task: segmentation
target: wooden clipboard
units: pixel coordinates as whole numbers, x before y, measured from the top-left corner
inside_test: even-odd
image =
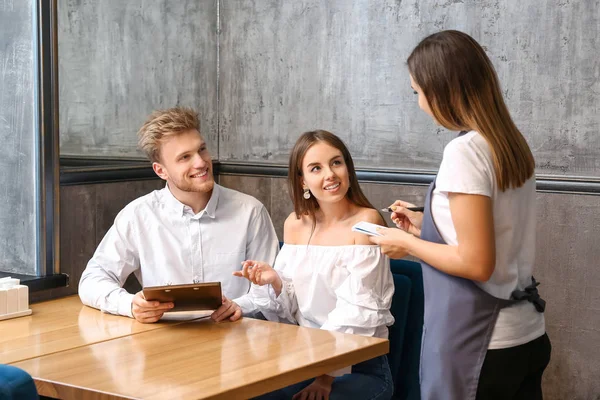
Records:
[[[185,311],[208,310],[215,310],[222,305],[222,294],[220,282],[207,282],[205,283],[177,285],[157,286],[143,288],[143,293],[146,300],[152,300],[162,302],[174,302],[174,308],[168,311]]]

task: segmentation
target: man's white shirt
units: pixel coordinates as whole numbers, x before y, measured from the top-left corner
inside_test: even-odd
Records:
[[[134,295],[122,288],[128,276],[133,272],[143,287],[221,281],[223,294],[237,303],[245,314],[255,311],[254,297],[268,296],[266,289],[250,284],[248,280],[231,275],[233,271],[241,270],[241,262],[247,259],[264,261],[273,266],[279,247],[278,240],[268,213],[263,205],[253,197],[215,184],[210,200],[204,210],[194,214],[191,208],[178,201],[166,187],[139,198],[127,205],[116,217],[113,225],[104,237],[82,275],[79,285],[79,295],[83,303],[109,313],[132,317],[131,306]]]

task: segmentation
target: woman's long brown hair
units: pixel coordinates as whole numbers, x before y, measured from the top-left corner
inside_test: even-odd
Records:
[[[409,72],[427,100],[436,121],[446,128],[452,130],[475,130],[481,134],[489,144],[492,151],[497,184],[501,191],[511,188],[521,187],[534,173],[535,163],[532,153],[525,139],[514,123],[504,101],[497,76],[493,66],[482,47],[472,38],[463,32],[448,30],[429,35],[417,45],[407,60]]]
[[[314,229],[316,222],[316,213],[319,209],[319,205],[316,199],[312,196],[308,199],[304,199],[303,195],[302,176],[302,163],[305,155],[309,148],[321,141],[341,151],[346,166],[348,171],[349,181],[349,188],[346,196],[351,203],[363,207],[375,209],[363,193],[358,182],[355,169],[351,155],[346,146],[341,139],[332,133],[324,130],[307,131],[300,136],[295,144],[290,156],[289,162],[288,179],[288,186],[296,217],[299,218],[304,215],[311,217]]]

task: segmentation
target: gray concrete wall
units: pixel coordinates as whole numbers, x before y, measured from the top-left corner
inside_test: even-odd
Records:
[[[538,163],[538,174],[599,176],[600,158],[595,155],[600,146],[599,123],[600,85],[599,75],[600,9],[596,1],[501,1],[393,0],[372,1],[318,0],[290,1],[220,1],[219,21],[221,32],[217,40],[217,0],[191,1],[172,0],[115,2],[59,0],[59,34],[61,150],[63,154],[103,156],[138,156],[134,134],[150,110],[179,104],[195,106],[203,115],[203,129],[216,156],[223,161],[237,161],[285,163],[290,148],[300,132],[315,128],[329,129],[345,138],[359,166],[388,168],[436,170],[450,133],[436,126],[419,110],[409,85],[405,61],[411,49],[427,34],[449,27],[470,33],[485,46],[498,71],[510,109],[532,147]]]
[[[596,400],[600,398],[600,248],[597,243],[600,236],[600,196],[593,196],[538,193],[537,197],[538,207],[537,219],[538,225],[536,247],[536,276],[542,283],[540,289],[548,302],[548,310],[546,314],[546,323],[553,347],[552,362],[545,375],[544,380],[548,399]]]
[[[220,160],[286,163],[289,150],[300,133],[315,128],[329,129],[344,138],[359,166],[436,170],[439,163],[444,145],[451,137],[446,131],[435,126],[420,109],[409,85],[406,58],[421,38],[443,29],[458,29],[469,33],[484,46],[497,69],[508,104],[518,125],[530,142],[538,163],[538,174],[599,176],[600,172],[600,117],[600,56],[600,8],[597,1],[527,0],[516,1],[390,0],[373,1],[369,0],[237,1],[221,1],[220,74]]]
[[[216,1],[176,0],[85,1],[79,0],[58,0],[59,56],[60,142],[62,155],[126,157],[144,157],[137,149],[136,133],[151,111],[176,105],[189,106],[198,109],[201,115],[201,128],[216,158],[217,154],[216,31]]]
[[[35,57],[33,29],[36,23],[31,0],[0,0],[0,142],[4,148],[0,159],[0,223],[0,271],[15,273],[36,275],[36,231],[35,138],[37,134],[35,96],[37,82],[35,76]]]

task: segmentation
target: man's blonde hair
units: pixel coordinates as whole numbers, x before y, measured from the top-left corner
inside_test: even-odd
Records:
[[[149,158],[151,162],[159,162],[160,154],[160,142],[166,137],[179,134],[187,131],[194,130],[200,131],[198,113],[190,108],[182,107],[175,107],[169,109],[161,110],[157,110],[152,113],[138,132],[139,146]]]

